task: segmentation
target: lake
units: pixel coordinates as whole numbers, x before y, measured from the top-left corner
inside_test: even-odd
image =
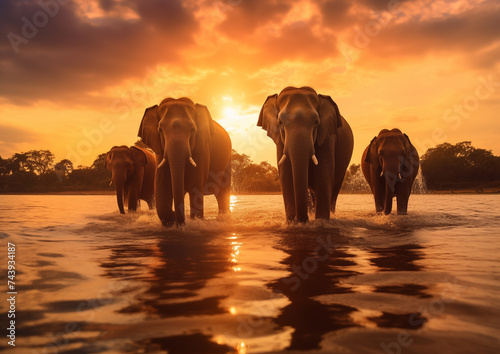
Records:
[[[154,211],[142,210],[135,214],[119,215],[114,196],[0,195],[1,267],[4,299],[0,303],[3,332],[0,348],[22,353],[351,353],[500,353],[500,195],[412,195],[407,216],[375,215],[372,195],[340,194],[333,220],[311,222],[305,225],[286,225],[281,195],[238,195],[231,198],[231,215],[217,217],[215,198],[206,198],[206,220],[188,220],[184,227],[168,229],[162,227]],[[14,295],[7,294],[8,242],[15,245]],[[15,350],[8,343],[10,296],[15,296]]]

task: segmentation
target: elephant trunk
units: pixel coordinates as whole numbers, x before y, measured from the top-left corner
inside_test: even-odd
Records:
[[[115,186],[116,193],[117,199],[117,203],[121,214],[125,214],[124,207],[124,200],[123,195],[126,178],[126,172],[124,171],[120,173],[113,171],[112,178],[112,180]]]
[[[389,166],[385,164],[383,171],[383,176],[385,179],[385,197],[384,214],[388,215],[392,212],[392,208],[393,198],[395,195],[396,183],[400,182],[400,168],[399,164],[392,164]]]
[[[295,203],[297,222],[308,222],[308,185],[309,165],[312,160],[311,159],[314,153],[312,141],[306,137],[294,137],[294,144],[288,148],[285,146],[285,151],[289,154],[292,171]]]
[[[171,176],[175,215],[176,221],[176,225],[183,225],[185,222],[185,207],[184,203],[185,191],[185,171],[186,165],[191,156],[189,147],[187,147],[181,151],[178,143],[176,147],[171,149],[167,149],[167,158],[169,163]]]
[[[392,206],[394,193],[393,191],[394,185],[393,187],[386,177],[386,188],[385,193],[386,191],[385,197],[384,214],[387,215],[391,213],[392,211]]]

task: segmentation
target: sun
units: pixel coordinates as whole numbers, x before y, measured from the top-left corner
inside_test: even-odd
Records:
[[[230,106],[226,106],[228,107],[225,107],[223,112],[224,118],[230,121],[233,120],[237,117],[237,113],[236,109]]]

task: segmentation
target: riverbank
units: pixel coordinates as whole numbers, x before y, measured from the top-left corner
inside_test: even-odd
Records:
[[[0,195],[115,195],[115,191],[114,190],[110,191],[70,191],[50,192],[20,193],[8,192],[10,193],[0,193]],[[500,188],[481,188],[479,189],[468,189],[446,190],[429,190],[424,193],[412,193],[415,194],[500,194]],[[280,195],[282,192],[232,192],[231,195]],[[358,192],[342,192],[342,190],[340,194],[370,194],[372,193]]]

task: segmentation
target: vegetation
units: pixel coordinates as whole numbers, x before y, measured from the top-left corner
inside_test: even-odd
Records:
[[[245,154],[239,154],[234,150],[232,150],[232,192],[280,192],[280,187],[277,168],[266,162],[263,162],[259,164],[252,163],[249,156]]]
[[[491,187],[500,187],[500,156],[494,156],[492,151],[473,147],[470,141],[464,141],[454,145],[447,143],[441,144],[428,150],[421,158],[421,169],[426,181],[427,187],[432,190],[474,189],[478,190]]]
[[[48,150],[34,150],[23,153],[17,153],[8,159],[0,159],[0,193],[32,193],[55,192],[100,191],[111,191],[115,189],[109,185],[111,177],[111,172],[107,170],[104,163],[106,154],[102,154],[97,157],[90,167],[79,166],[75,168],[70,160],[65,159],[54,164],[54,155]],[[278,170],[265,161],[259,164],[252,163],[248,155],[236,153],[233,149],[232,158],[232,170],[233,176],[239,176],[232,179],[232,191],[237,192],[279,192]]]
[[[11,158],[7,159],[0,158],[0,193],[28,193],[47,192],[113,190],[109,185],[111,173],[104,167],[104,162],[105,154],[99,155],[90,168],[81,166],[74,168],[72,162],[66,159],[54,164],[54,155],[48,150],[32,150],[27,152],[14,154]]]
[[[57,192],[100,191],[112,191],[113,187],[109,185],[111,174],[104,165],[105,154],[99,155],[90,167],[79,166],[75,168],[70,160],[64,159],[54,164],[54,155],[48,150],[32,150],[24,153],[17,153],[7,159],[0,158],[0,193],[34,193]],[[474,189],[479,191],[484,188],[500,188],[500,157],[493,155],[491,151],[473,147],[470,142],[466,141],[453,145],[446,142],[428,150],[421,158],[421,169],[428,189],[435,190]],[[280,188],[277,168],[266,162],[258,164],[253,163],[248,155],[240,154],[232,150],[232,191],[238,193],[279,192]],[[354,193],[369,193],[369,188],[361,172],[359,164],[352,164],[347,171],[341,192]]]

